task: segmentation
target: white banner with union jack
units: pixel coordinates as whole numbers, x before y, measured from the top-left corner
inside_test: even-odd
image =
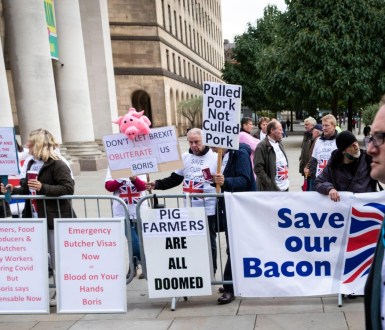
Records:
[[[243,297],[305,296],[341,293],[348,294],[361,294],[368,275],[381,225],[385,214],[385,192],[358,194],[341,192],[341,201],[337,203],[330,200],[328,196],[321,195],[315,192],[256,192],[254,193],[225,193],[226,208],[229,231],[232,268],[235,294]]]

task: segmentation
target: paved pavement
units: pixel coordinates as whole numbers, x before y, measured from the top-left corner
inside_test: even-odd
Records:
[[[363,297],[343,300],[343,307],[337,307],[337,295],[288,298],[237,298],[231,303],[227,305],[217,305],[216,300],[221,295],[217,292],[218,286],[213,286],[212,296],[192,297],[186,301],[178,299],[175,311],[171,311],[170,306],[171,299],[148,299],[147,281],[135,278],[127,287],[127,313],[121,314],[56,314],[56,308],[52,306],[50,315],[0,315],[0,330],[24,330],[29,329],[40,330],[59,329],[83,330],[90,329],[109,329],[113,330],[126,329],[170,329],[174,330],[181,329],[258,329],[269,330],[282,329],[343,330],[347,329],[356,330],[364,329]],[[298,172],[299,147],[303,136],[294,133],[285,138],[283,142],[289,158],[290,191],[299,191],[302,184],[302,179]],[[76,179],[76,194],[106,194],[104,187],[105,170],[95,172],[82,172]],[[180,139],[182,151],[187,149],[186,137]],[[151,179],[162,177],[170,173],[156,173]],[[179,189],[175,187],[172,192],[179,193]],[[297,124],[296,130],[300,129]]]

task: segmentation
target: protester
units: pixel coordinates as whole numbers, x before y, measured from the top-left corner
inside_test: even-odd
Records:
[[[248,117],[244,117],[241,121],[241,128],[239,136],[239,142],[247,144],[251,149],[251,153],[250,158],[252,165],[252,169],[254,166],[254,153],[257,146],[260,141],[256,138],[251,135],[252,127],[253,129],[252,119]]]
[[[316,178],[322,171],[325,168],[333,150],[337,148],[336,144],[336,140],[337,132],[335,128],[336,126],[336,120],[334,116],[329,114],[322,117],[322,126],[323,132],[321,136],[315,143],[310,162],[310,173],[315,173]]]
[[[222,174],[213,174],[213,182],[221,187],[221,192],[231,192],[256,191],[256,185],[250,161],[251,148],[247,144],[240,143],[239,150],[225,150],[223,157],[221,171]],[[234,300],[234,290],[232,284],[225,284],[220,292],[222,292],[222,296],[218,300],[218,304],[227,304]],[[232,281],[232,276],[230,254],[229,249],[227,225],[226,227],[226,236],[227,248],[226,250],[228,257],[225,267],[224,274],[224,281]],[[218,204],[218,209],[219,215],[222,219],[223,223],[227,224],[226,217],[226,212],[224,199],[220,197]]]
[[[311,157],[310,148],[311,150],[312,141],[314,141],[312,137],[312,133],[313,127],[317,124],[315,119],[313,117],[309,117],[304,120],[304,126],[305,130],[301,146],[301,151],[299,159],[299,172],[302,176],[306,176],[305,171],[304,171],[307,164],[308,164]]]
[[[105,182],[105,189],[110,192],[112,192],[114,196],[121,198],[127,205],[130,218],[131,234],[135,271],[136,276],[136,270],[141,260],[140,249],[140,245],[136,227],[136,206],[139,200],[142,196],[141,192],[146,190],[146,183],[140,177],[134,176],[125,178],[115,179],[112,178],[110,169],[108,166]],[[115,200],[112,203],[114,217],[126,217],[122,204]],[[139,279],[143,279],[144,275],[143,273],[139,275]]]
[[[305,165],[304,172],[307,182],[307,190],[305,191],[312,191],[313,189],[313,184],[316,177],[315,168],[314,168],[312,173],[310,170],[310,160],[312,159],[309,159],[308,163]],[[313,127],[312,132],[312,136],[311,140],[309,156],[312,155],[315,144],[317,140],[318,140],[322,133],[322,126],[321,124],[317,124]]]
[[[256,138],[260,140],[261,142],[266,136],[266,131],[267,125],[270,120],[268,117],[260,117],[258,124],[258,127],[259,129],[254,136]]]
[[[267,137],[259,143],[255,152],[254,165],[254,171],[257,177],[258,185],[258,190],[265,191],[288,191],[289,187],[288,170],[288,160],[283,146],[281,142],[282,138],[282,127],[279,121],[273,119],[267,126]]]
[[[349,131],[344,131],[337,135],[336,141],[337,149],[333,151],[326,167],[315,180],[314,185],[316,191],[325,195],[329,195],[330,199],[335,202],[341,201],[339,191],[347,191],[355,193],[376,192],[377,181],[370,177],[370,171],[371,157],[366,154],[364,150],[360,150],[358,142],[354,134]]]
[[[385,329],[385,274],[384,251],[385,229],[385,220],[384,218],[378,240],[375,253],[365,288],[365,307],[366,329]],[[372,157],[371,170],[370,174],[372,178],[385,184],[385,107],[383,104],[375,116],[371,129],[370,141],[368,145],[367,153]]]
[[[291,122],[290,119],[287,119],[286,122],[287,130],[289,131],[291,126]]]
[[[364,137],[363,140],[363,146],[364,150],[367,150],[370,138],[370,126],[366,125],[363,130]]]
[[[189,150],[182,155],[183,163],[183,168],[175,171],[168,177],[148,183],[146,183],[146,189],[151,190],[155,189],[162,190],[166,190],[177,186],[183,182],[183,193],[215,193],[215,187],[212,186],[210,179],[206,180],[202,171],[203,170],[207,171],[211,174],[216,173],[217,163],[217,154],[212,151],[209,147],[203,145],[202,140],[202,131],[198,128],[192,128],[187,134],[187,138],[190,147]],[[217,268],[216,227],[216,197],[198,198],[194,197],[191,202],[192,206],[199,207],[205,207],[206,215],[208,219],[213,266],[214,275]]]
[[[26,171],[34,170],[38,173],[36,179],[23,178],[20,182],[20,187],[14,187],[11,183],[5,187],[1,182],[1,192],[5,193],[8,188],[12,194],[21,195],[44,195],[48,197],[58,197],[64,195],[73,195],[75,183],[71,176],[71,172],[68,166],[60,158],[55,151],[58,145],[55,139],[51,133],[44,129],[38,129],[30,133],[27,145],[29,152],[32,157],[28,162],[26,166]],[[54,222],[54,218],[69,218],[76,217],[70,201],[65,199],[55,200],[36,200],[26,204],[23,213],[23,218],[46,218],[48,226],[48,243],[51,260],[51,269],[55,266]],[[56,304],[55,300],[52,304]]]

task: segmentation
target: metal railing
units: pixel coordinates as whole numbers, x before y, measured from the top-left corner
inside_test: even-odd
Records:
[[[43,201],[43,217],[46,217],[47,213],[47,202],[52,200],[56,201],[58,217],[56,218],[61,218],[61,211],[60,200],[68,200],[72,207],[71,213],[74,221],[78,218],[113,218],[113,201],[118,202],[124,211],[125,225],[125,234],[128,244],[129,268],[127,275],[126,283],[129,284],[133,279],[136,273],[131,234],[131,227],[129,211],[128,211],[126,203],[120,198],[110,195],[66,195],[58,197],[49,197],[42,195],[11,195],[10,197],[11,201],[26,201],[25,205],[17,203],[17,215],[12,217],[22,217],[23,208],[32,208],[32,203],[28,202],[31,200],[36,200]],[[0,195],[0,206],[4,207],[0,215],[0,218],[7,218],[6,209],[5,195]]]
[[[162,195],[158,194],[148,195],[141,198],[136,207],[138,236],[139,236],[141,253],[142,271],[147,279],[146,257],[143,248],[142,221],[141,215],[142,203],[149,203],[152,207],[159,208],[178,208],[189,207],[193,198],[217,198],[217,202],[219,198],[224,198],[224,194],[211,194],[199,193],[197,194],[178,194]],[[232,284],[232,281],[224,281],[224,269],[227,258],[226,250],[227,246],[226,242],[225,233],[217,231],[216,239],[217,255],[217,274],[212,272],[211,284],[215,285]],[[220,228],[220,222],[218,208],[218,201],[216,204],[216,228]],[[210,237],[208,236],[209,248],[210,246]],[[215,277],[218,276],[218,279]]]

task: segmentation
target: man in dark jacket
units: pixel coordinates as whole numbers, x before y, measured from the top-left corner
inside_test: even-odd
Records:
[[[283,146],[281,142],[283,133],[281,124],[276,120],[271,120],[267,126],[267,136],[258,145],[255,151],[254,162],[254,171],[258,179],[258,187],[260,191],[288,191],[289,187],[288,170],[288,160]]]
[[[339,191],[347,191],[356,193],[371,192],[376,191],[377,181],[370,177],[370,170],[371,158],[364,150],[360,150],[358,142],[354,134],[349,131],[343,131],[337,135],[336,140],[337,149],[333,151],[326,167],[315,180],[314,186],[316,191],[322,194],[327,195],[335,202],[340,201]]]
[[[379,236],[373,261],[365,288],[365,307],[366,329],[385,329],[385,310],[384,301],[385,289],[384,267],[385,269],[384,258],[385,222],[383,219],[382,229]],[[385,106],[382,106],[376,115],[371,128],[371,134],[367,150],[367,153],[372,157],[371,170],[370,174],[372,178],[385,183]]]
[[[241,143],[239,145],[239,150],[227,150],[224,154],[222,164],[221,174],[213,175],[213,182],[220,185],[222,192],[233,192],[256,191],[256,185],[255,178],[253,173],[250,159],[251,149],[248,145]],[[232,284],[225,284],[223,287],[223,294],[218,300],[218,304],[227,304],[234,300],[234,290]],[[224,272],[224,281],[232,281],[232,275],[228,239],[227,225],[226,230],[227,251],[228,257]],[[223,218],[223,223],[226,223],[226,213],[224,200],[222,197],[218,202],[218,208],[219,216]]]

